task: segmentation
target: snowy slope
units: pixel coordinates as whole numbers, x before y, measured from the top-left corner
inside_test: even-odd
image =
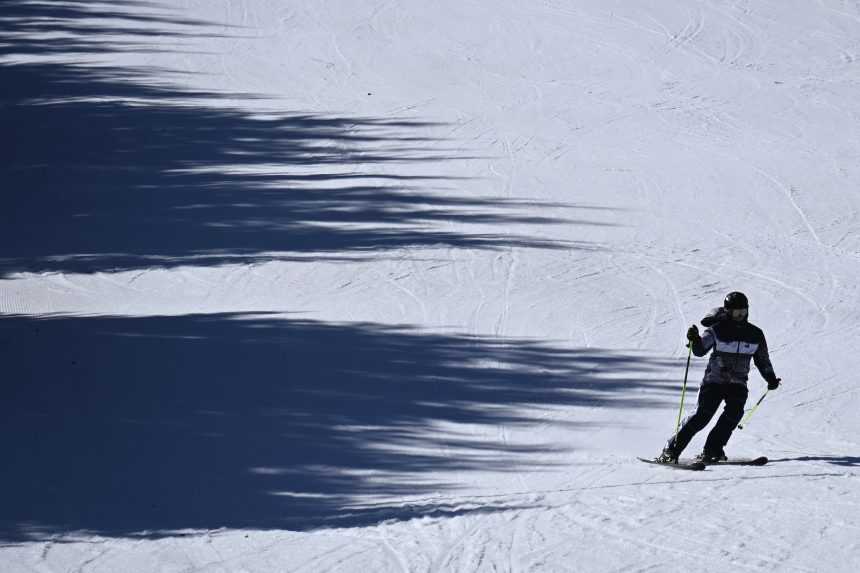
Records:
[[[271,0],[186,0],[170,3],[21,0],[0,5],[0,119],[4,128],[0,222],[0,440],[0,571],[723,571],[728,570],[855,571],[860,563],[860,450],[857,282],[860,277],[860,4],[849,1],[704,1],[286,2]],[[785,381],[729,444],[729,453],[770,456],[767,467],[677,472],[638,463],[634,456],[657,454],[674,427],[685,363],[684,331],[731,290],[743,290],[751,299],[751,320],[766,330],[776,372]],[[749,396],[757,400],[766,386],[754,373]],[[698,358],[689,373],[694,389],[705,363]]]

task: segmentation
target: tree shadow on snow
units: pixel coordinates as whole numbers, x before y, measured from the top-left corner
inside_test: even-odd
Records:
[[[390,519],[512,509],[512,506],[456,506],[435,494],[456,489],[456,473],[537,471],[564,448],[556,444],[514,444],[500,438],[497,427],[547,424],[540,408],[575,406],[626,408],[657,404],[676,384],[647,378],[667,364],[633,355],[593,349],[565,349],[531,340],[505,340],[461,335],[424,333],[408,328],[363,323],[335,324],[258,313],[148,317],[46,317],[6,316],[0,319],[0,359],[3,365],[4,397],[0,405],[0,438],[5,468],[0,473],[0,540],[13,543],[85,532],[108,536],[162,537],[190,530],[225,528],[308,530],[323,527],[371,524]],[[391,498],[427,496],[419,505],[399,506]],[[590,428],[574,421],[557,422]]]
[[[175,12],[171,13],[167,4],[159,5],[153,2],[134,0],[114,0],[109,3],[90,0],[17,0],[13,2],[4,2],[0,11],[0,56],[32,56],[82,54],[98,54],[107,51],[142,51],[155,52],[170,49],[167,44],[180,38],[223,36],[203,29],[211,29],[212,23],[178,16]],[[125,37],[122,42],[117,42],[117,37]]]
[[[435,246],[491,249],[514,246],[544,248],[592,248],[588,243],[564,243],[513,233],[511,225],[601,224],[590,220],[520,213],[524,203],[509,199],[463,197],[456,194],[457,180],[440,175],[439,163],[466,159],[461,153],[431,136],[437,126],[425,121],[297,112],[253,114],[226,103],[254,99],[250,95],[209,93],[171,86],[172,72],[57,62],[59,54],[174,49],[169,43],[227,28],[156,14],[150,4],[124,1],[105,4],[80,0],[60,3],[20,2],[2,8],[0,40],[0,118],[4,209],[0,213],[0,279],[16,272],[99,272],[182,265],[206,266],[274,260],[300,260],[362,256],[392,249]],[[575,207],[546,204],[555,214]],[[505,225],[504,232],[487,232],[488,225]]]
[[[223,314],[162,317],[0,317],[0,349],[4,396],[0,404],[0,439],[5,463],[0,474],[0,540],[11,543],[86,532],[109,536],[161,537],[183,531],[215,528],[296,529],[366,524],[421,515],[447,515],[507,509],[500,506],[456,506],[431,496],[456,487],[439,476],[474,471],[505,472],[538,467],[555,449],[549,445],[514,446],[493,438],[496,426],[539,423],[522,412],[543,406],[633,407],[662,387],[659,381],[642,382],[641,375],[662,365],[633,356],[595,350],[566,350],[535,342],[431,334],[374,324],[331,324],[264,314]],[[595,225],[599,222],[558,217],[570,205],[538,205],[509,199],[464,197],[439,164],[465,159],[453,144],[434,138],[438,126],[426,121],[301,112],[254,114],[231,104],[254,96],[203,92],[172,86],[170,72],[71,63],[75,55],[184,49],[181,42],[195,36],[242,31],[162,14],[150,2],[23,1],[0,7],[0,147],[3,208],[0,212],[0,280],[18,272],[98,272],[188,265],[207,266],[268,261],[351,258],[403,248],[596,248],[588,243],[562,243],[516,231],[553,223]],[[385,500],[408,494],[428,495],[421,506],[402,507]],[[453,426],[476,429],[474,433],[452,434]],[[541,207],[553,216],[534,216]]]

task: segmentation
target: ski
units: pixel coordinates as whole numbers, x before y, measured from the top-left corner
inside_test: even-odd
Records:
[[[707,466],[701,462],[690,460],[679,460],[678,463],[670,463],[660,462],[653,458],[649,458],[637,457],[640,461],[651,464],[665,467],[673,469],[697,471],[703,471]]]
[[[768,458],[764,456],[753,458],[729,458],[728,460],[706,463],[707,466],[714,465],[726,465],[749,466],[762,466],[768,463]],[[679,462],[686,463],[692,463],[696,460],[690,459],[683,459]]]

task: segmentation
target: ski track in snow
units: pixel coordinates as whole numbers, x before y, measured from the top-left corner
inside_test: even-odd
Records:
[[[243,164],[242,143],[259,135],[225,133],[223,165],[206,165],[226,181],[207,180],[214,205],[233,168],[258,169],[261,181],[275,167],[290,176],[272,177],[267,192],[308,192],[308,222],[324,221],[329,203],[357,243],[353,252],[319,232],[321,249],[293,245],[287,232],[260,252],[296,252],[297,257],[240,257],[255,249],[253,227],[265,214],[225,223],[248,227],[235,254],[221,244],[191,246],[194,253],[237,255],[235,264],[149,264],[170,256],[144,253],[130,268],[101,268],[97,252],[71,253],[93,267],[48,251],[26,261],[11,247],[0,261],[0,316],[156,317],[261,312],[331,325],[374,324],[440,336],[460,333],[475,346],[436,354],[444,360],[481,362],[482,344],[494,344],[493,364],[423,364],[420,348],[384,359],[413,364],[423,383],[443,371],[453,397],[447,406],[488,416],[475,420],[428,415],[423,403],[395,402],[423,413],[380,432],[403,435],[374,453],[396,461],[399,447],[422,460],[413,467],[350,461],[353,443],[343,442],[344,473],[374,473],[366,491],[345,492],[342,510],[283,516],[286,525],[306,517],[312,528],[213,525],[213,529],[141,536],[66,530],[56,523],[18,523],[32,535],[0,544],[0,570],[7,571],[591,571],[853,571],[860,559],[858,393],[854,347],[860,338],[856,305],[860,260],[857,185],[860,138],[856,133],[860,8],[853,2],[747,2],[666,0],[651,4],[558,1],[424,4],[407,0],[287,6],[273,0],[185,1],[166,8],[172,16],[210,22],[169,51],[141,50],[130,41],[122,52],[56,55],[67,63],[116,65],[157,82],[224,94],[229,105],[259,113],[345,118],[342,142],[325,126],[294,166]],[[692,475],[639,464],[633,457],[657,452],[673,426],[685,355],[684,330],[735,287],[752,295],[754,320],[766,330],[776,371],[785,381],[730,444],[731,452],[767,454],[773,462],[761,468],[711,468]],[[550,344],[572,353],[555,364],[522,364],[510,339]],[[27,331],[0,331],[0,359],[12,364],[22,345],[46,344],[37,325]],[[472,367],[499,403],[476,403],[468,376]],[[15,383],[40,384],[33,364],[18,367]],[[230,190],[231,201],[253,210],[251,188]],[[37,406],[25,403],[15,419],[35,424]],[[519,237],[559,242],[556,249],[528,246]],[[135,24],[168,36],[164,22],[142,20]],[[373,129],[362,132],[363,119],[403,122]],[[305,224],[299,209],[284,216],[285,226]],[[130,5],[120,10],[149,14],[159,6]],[[695,360],[689,378],[696,384],[706,363]],[[751,401],[764,390],[760,378],[752,374]],[[613,406],[622,397],[643,405]],[[70,371],[68,385],[87,378]]]

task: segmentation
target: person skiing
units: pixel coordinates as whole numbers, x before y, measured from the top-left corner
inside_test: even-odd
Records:
[[[767,345],[763,331],[748,321],[749,306],[747,297],[742,292],[731,292],[725,298],[723,307],[712,310],[700,322],[705,328],[704,335],[700,336],[697,326],[693,325],[686,331],[693,355],[701,357],[713,350],[699,390],[696,411],[685,419],[679,431],[669,439],[657,461],[664,463],[677,463],[679,457],[696,433],[704,429],[713,417],[721,403],[725,401],[725,407],[717,422],[708,435],[702,453],[696,457],[697,461],[712,463],[727,459],[724,448],[743,415],[748,394],[747,383],[751,359],[768,385],[768,390],[777,390],[782,380],[775,375],[769,356]]]

